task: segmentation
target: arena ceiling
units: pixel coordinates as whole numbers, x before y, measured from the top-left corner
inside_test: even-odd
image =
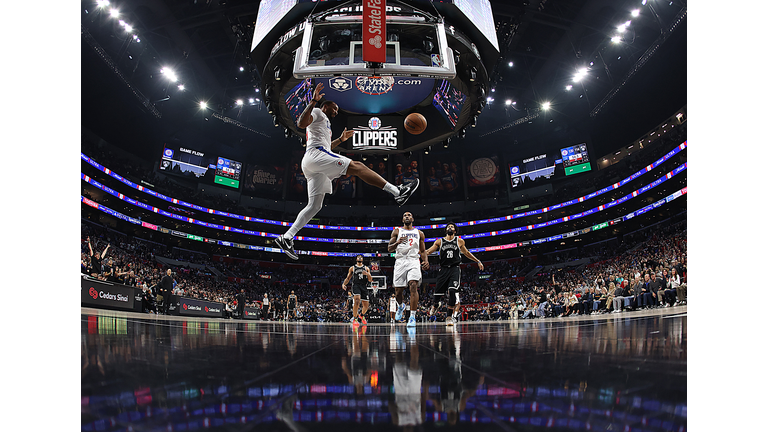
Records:
[[[491,98],[475,126],[466,132],[476,151],[486,148],[523,155],[531,149],[588,141],[596,158],[635,140],[686,104],[687,43],[684,1],[634,0],[491,0],[502,55],[493,72]],[[256,91],[261,75],[249,59],[250,42],[258,10],[258,0],[115,0],[99,8],[96,1],[81,1],[82,46],[81,51],[82,126],[99,134],[106,140],[148,160],[159,159],[163,142],[176,141],[201,150],[224,149],[230,156],[248,162],[263,157],[281,156],[302,148],[297,140],[283,138],[283,130],[274,127]],[[520,120],[539,109],[543,102],[550,102],[552,108],[529,122]],[[618,27],[630,19],[618,43],[610,42]],[[178,78],[173,84],[160,70],[165,66],[173,69]],[[574,76],[582,66],[589,68],[582,81],[574,82]],[[120,10],[117,17],[109,17],[111,7]],[[199,101],[207,101],[209,109],[200,110]],[[243,106],[236,106],[237,99],[245,101]]]

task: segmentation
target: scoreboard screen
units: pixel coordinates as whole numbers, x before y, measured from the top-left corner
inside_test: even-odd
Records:
[[[565,176],[569,175],[590,171],[591,169],[586,143],[576,145],[561,149],[562,160],[565,171]]]
[[[161,160],[158,168],[165,173],[179,176],[200,178],[204,176],[209,168],[213,168],[213,161],[202,152],[192,149],[190,149],[176,145],[170,145],[166,144],[164,148]]]
[[[242,165],[241,162],[235,161],[218,156],[214,180],[216,184],[223,185],[235,188],[239,188]]]

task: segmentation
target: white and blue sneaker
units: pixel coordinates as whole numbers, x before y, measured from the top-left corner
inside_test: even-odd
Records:
[[[398,306],[395,317],[395,321],[399,322],[400,321],[402,320],[404,311],[405,309],[405,303],[399,305]]]
[[[414,314],[413,316],[412,314],[409,318],[407,325],[407,327],[415,327],[416,323]]]

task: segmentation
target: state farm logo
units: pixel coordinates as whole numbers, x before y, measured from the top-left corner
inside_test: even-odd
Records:
[[[345,77],[337,77],[329,80],[329,86],[337,91],[342,92],[348,90],[352,88],[351,80]]]
[[[379,95],[384,94],[392,90],[395,82],[394,77],[369,77],[361,76],[356,79],[355,84],[359,91],[366,94],[373,95]]]
[[[99,298],[98,297],[98,293],[96,289],[92,287],[89,290],[89,295],[95,299]]]
[[[378,35],[372,38],[369,38],[369,44],[372,45],[377,48],[381,48],[382,44],[382,39],[380,35]]]

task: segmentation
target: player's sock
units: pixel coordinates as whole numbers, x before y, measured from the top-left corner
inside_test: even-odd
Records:
[[[393,195],[394,196],[396,196],[400,194],[400,190],[395,186],[388,182],[387,181],[385,185],[382,189],[387,192]]]

